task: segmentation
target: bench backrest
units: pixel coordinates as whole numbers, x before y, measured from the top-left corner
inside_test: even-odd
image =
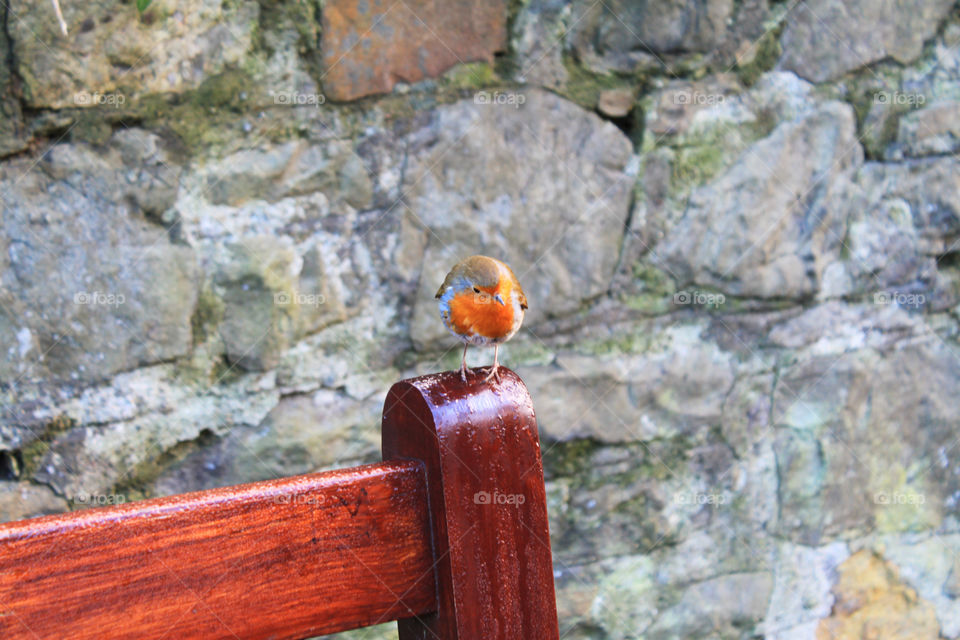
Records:
[[[513,372],[501,368],[501,381],[487,384],[449,372],[398,382],[388,393],[382,418],[383,462],[350,469],[285,478],[22,521],[0,525],[0,638],[189,638],[296,639],[398,620],[401,639],[474,640],[558,640],[558,629],[540,449],[532,403],[524,385]]]

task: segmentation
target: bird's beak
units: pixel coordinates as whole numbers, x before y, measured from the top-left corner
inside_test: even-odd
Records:
[[[505,301],[499,293],[498,293],[493,296],[494,300],[495,300],[502,305],[505,305]]]

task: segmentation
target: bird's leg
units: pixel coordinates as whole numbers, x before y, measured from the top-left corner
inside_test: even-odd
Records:
[[[490,372],[483,381],[488,382],[491,378],[495,378],[499,383],[500,379],[498,369],[499,367],[498,360],[499,342],[495,346],[495,353],[494,362]]]
[[[464,349],[462,358],[462,362],[460,370],[462,379],[465,383],[467,380],[467,372],[466,357],[467,349],[470,343],[464,342]]]

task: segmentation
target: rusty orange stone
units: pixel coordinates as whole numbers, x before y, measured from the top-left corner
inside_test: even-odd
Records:
[[[506,47],[506,0],[326,0],[323,10],[322,50],[324,66],[323,86],[326,97],[338,101],[347,101],[374,94],[390,92],[397,82],[414,82],[439,75],[454,65],[463,62],[492,61],[494,54]]]

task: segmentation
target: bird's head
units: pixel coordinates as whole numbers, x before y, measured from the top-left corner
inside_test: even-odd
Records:
[[[510,306],[514,298],[518,300],[522,309],[527,309],[527,300],[514,274],[506,264],[485,256],[472,256],[455,265],[436,294],[439,299],[448,288],[458,292],[472,291],[480,304],[496,304],[502,306]]]

